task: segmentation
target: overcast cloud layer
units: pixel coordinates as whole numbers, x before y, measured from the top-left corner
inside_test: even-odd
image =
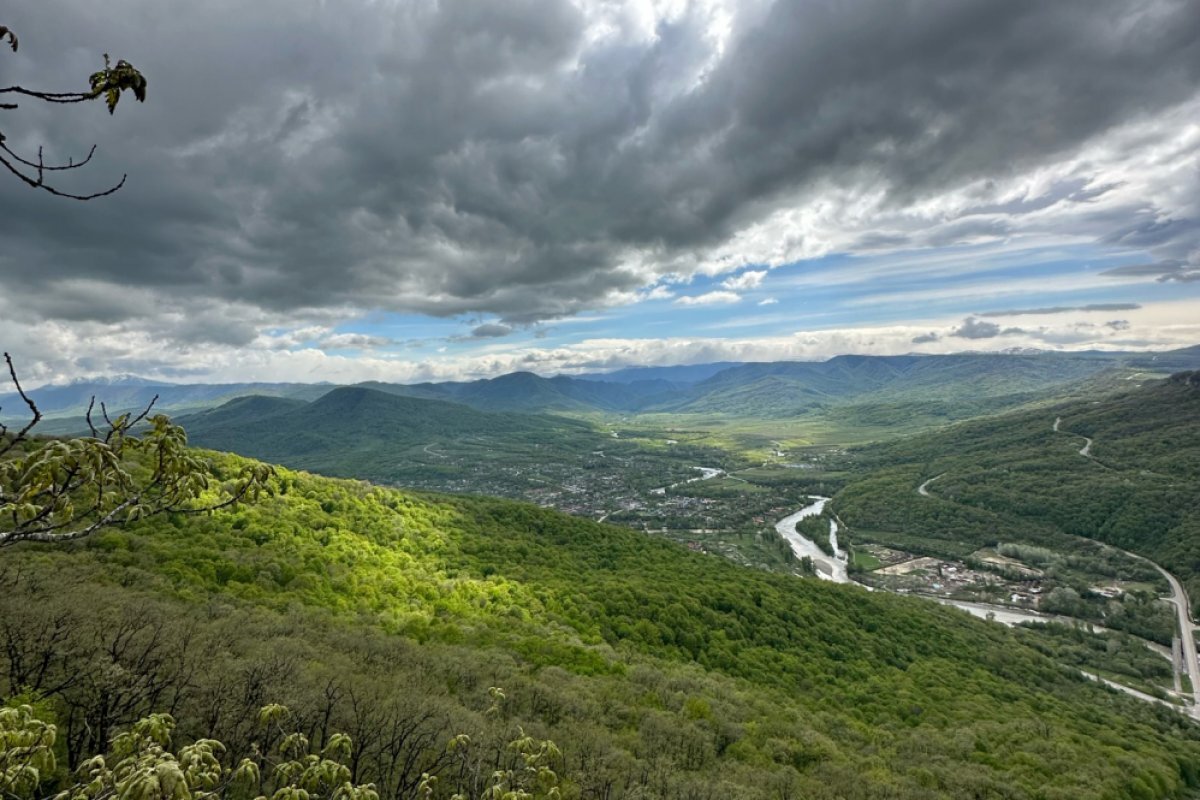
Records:
[[[538,331],[587,311],[656,302],[686,314],[729,306],[771,285],[773,269],[833,254],[870,257],[993,244],[1083,245],[1137,259],[1089,272],[1087,279],[1174,284],[1195,298],[1200,274],[1200,16],[1193,0],[1008,0],[668,2],[269,0],[175,4],[137,0],[40,0],[0,12],[22,38],[19,54],[0,53],[0,81],[53,90],[79,87],[105,51],[134,62],[150,78],[149,102],[138,107],[127,97],[111,121],[101,107],[48,108],[29,103],[0,117],[9,145],[31,154],[42,142],[64,158],[100,143],[96,164],[63,179],[64,188],[87,192],[129,172],[129,185],[111,198],[75,205],[0,179],[0,340],[44,379],[121,368],[159,374],[229,375],[234,354],[267,378],[316,360],[346,350],[372,377],[493,372],[487,350],[471,351],[471,370],[405,351],[422,345],[339,328],[370,313],[421,314],[458,321],[461,332],[443,338],[493,348],[515,331]],[[994,310],[922,328],[918,313],[896,329],[895,347],[1019,337],[1032,329]],[[1006,312],[1011,315],[1073,311],[1115,345],[1132,305],[1073,302]],[[694,340],[692,333],[667,327],[658,341]],[[1145,343],[1178,344],[1177,332]]]

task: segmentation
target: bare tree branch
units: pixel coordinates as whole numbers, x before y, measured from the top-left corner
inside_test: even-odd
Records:
[[[5,352],[4,357],[8,370],[10,378],[16,389],[18,394],[28,407],[32,415],[31,420],[6,444],[0,444],[0,457],[4,456],[18,444],[23,441],[32,430],[42,419],[42,414],[34,402],[28,396],[23,389],[18,379],[12,359],[9,353]],[[8,432],[6,427],[0,434],[4,435]]]
[[[43,148],[39,147],[37,162],[32,162],[22,158],[0,141],[0,149],[7,153],[16,161],[21,164],[38,170],[39,174],[49,171],[67,171],[79,168],[90,162],[96,151],[97,146],[93,145],[84,159],[78,162],[69,159],[65,165],[49,166],[44,163]]]
[[[142,74],[128,62],[119,59],[114,66],[106,53],[103,68],[89,76],[90,91],[46,92],[17,85],[0,88],[0,96],[13,95],[54,104],[75,104],[103,97],[110,114],[114,112],[123,93],[130,90],[139,102],[145,101],[147,81]],[[41,190],[58,197],[86,201],[113,194],[124,186],[127,176],[123,175],[119,182],[105,190],[89,193],[71,193],[46,183],[46,172],[63,172],[78,169],[90,162],[96,150],[95,145],[79,163],[70,158],[66,164],[46,165],[41,147],[36,161],[21,156],[4,144],[6,136],[0,132],[0,164],[30,188]],[[5,26],[0,26],[0,43],[7,39],[14,53],[18,45],[16,35]],[[14,102],[0,103],[0,110],[15,110],[20,106]]]

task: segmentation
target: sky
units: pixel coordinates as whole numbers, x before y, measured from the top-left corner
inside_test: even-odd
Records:
[[[1194,0],[493,0],[208,0],[202,2],[40,0],[0,11],[20,39],[19,52],[0,51],[0,83],[56,92],[82,88],[105,54],[132,62],[149,80],[144,105],[127,95],[111,118],[102,105],[52,106],[25,99],[0,115],[5,147],[28,158],[79,158],[98,145],[91,164],[58,177],[58,188],[84,194],[129,176],[118,193],[85,203],[51,197],[0,173],[0,341],[30,385],[120,373],[180,381],[417,381],[486,377],[517,370],[570,374],[634,365],[1011,349],[1166,349],[1200,343],[1200,18]]]

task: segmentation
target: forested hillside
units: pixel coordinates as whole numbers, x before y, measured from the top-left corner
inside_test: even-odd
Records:
[[[567,797],[1046,798],[1187,796],[1200,782],[1200,731],[1182,715],[1106,691],[1018,642],[1012,632],[924,602],[744,569],[639,534],[508,501],[416,495],[280,470],[277,495],[251,507],[200,517],[180,515],[135,523],[71,546],[10,548],[0,563],[0,692],[30,699],[61,728],[65,764],[102,749],[113,731],[150,711],[168,710],[179,719],[182,737],[216,736],[236,750],[246,744],[259,705],[285,702],[317,744],[337,729],[352,734],[354,781],[377,781],[385,797],[410,797],[423,770],[454,778],[501,762],[518,725],[561,746]],[[485,716],[489,686],[502,686],[509,697],[501,717]],[[448,756],[444,743],[458,732],[472,735],[470,751]],[[238,459],[221,456],[220,469],[232,471]]]
[[[537,415],[481,412],[461,404],[402,396],[364,387],[340,387],[309,403],[266,397],[239,398],[217,408],[180,419],[192,441],[201,446],[230,451],[334,475],[382,479],[396,475],[402,466],[399,454],[407,448],[448,440],[462,440],[483,436],[532,446],[540,442],[567,443],[578,439],[581,447],[595,447],[602,439],[590,426],[566,418]]]
[[[971,421],[942,430],[858,451],[852,456],[862,479],[850,483],[834,500],[841,518],[874,540],[922,551],[960,556],[977,547],[1005,541],[1025,542],[1070,551],[1074,536],[1091,538],[1142,554],[1168,567],[1185,581],[1194,604],[1200,595],[1200,394],[1195,373],[1184,373],[1119,393],[1050,406],[1040,410]],[[931,478],[924,497],[916,489]]]

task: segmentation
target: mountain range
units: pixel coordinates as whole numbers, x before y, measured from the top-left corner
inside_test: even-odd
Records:
[[[871,356],[845,355],[817,362],[720,363],[665,367],[642,367],[576,376],[543,377],[527,371],[474,381],[408,384],[365,382],[361,387],[419,399],[449,401],[483,411],[506,412],[628,413],[633,412],[702,413],[781,418],[838,407],[934,402],[959,411],[959,416],[1011,407],[1095,376],[1141,370],[1161,374],[1200,367],[1199,346],[1167,352],[973,353],[942,355]],[[111,410],[141,408],[157,395],[159,408],[175,414],[209,408],[241,396],[258,395],[312,402],[332,389],[330,384],[269,383],[173,384],[124,377],[117,381],[90,381],[38,388],[29,393],[47,416],[80,416],[93,396],[104,400]],[[0,414],[25,408],[15,394],[0,395]]]

